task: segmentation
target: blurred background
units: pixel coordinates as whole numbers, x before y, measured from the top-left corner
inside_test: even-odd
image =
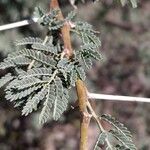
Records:
[[[77,19],[86,21],[93,24],[95,30],[100,31],[99,35],[103,45],[99,49],[103,56],[102,62],[94,62],[93,68],[87,72],[87,85],[90,92],[109,94],[128,95],[133,96],[150,97],[150,17],[150,0],[143,0],[138,3],[138,8],[134,9],[129,5],[122,7],[118,1],[108,0],[104,0],[98,3],[91,3],[91,1],[84,4],[79,3]],[[77,109],[72,109],[71,104],[59,122],[50,121],[42,127],[38,125],[38,116],[39,112],[36,112],[27,117],[21,116],[21,111],[18,109],[14,109],[12,104],[4,99],[5,96],[4,89],[0,89],[0,150],[77,150],[79,142],[79,130],[80,124],[79,120],[80,116]],[[132,133],[134,141],[138,148],[138,150],[150,150],[150,104],[131,102],[97,101],[99,102],[95,102],[95,109],[99,114],[108,113],[114,116],[127,126]],[[29,1],[25,0],[0,0],[0,25],[31,18],[34,10],[34,6],[39,6],[48,11],[49,1],[47,0],[33,0]],[[28,36],[32,36],[45,37],[46,32],[43,28],[36,24],[31,25],[10,30],[0,32],[0,60],[2,61],[10,52],[15,51],[14,41],[20,38]],[[89,129],[89,150],[91,150],[98,134],[97,126],[92,122]],[[64,13],[66,13],[73,8],[68,2],[68,0],[61,1]],[[7,70],[0,70],[0,77],[7,73]],[[75,100],[72,97],[73,103]]]

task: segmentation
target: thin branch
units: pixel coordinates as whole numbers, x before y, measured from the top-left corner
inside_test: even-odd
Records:
[[[0,27],[0,31],[11,29],[19,27],[28,25],[32,23],[36,23],[38,19],[39,18],[31,18],[33,19],[20,21],[17,22],[4,25],[1,25]]]
[[[101,124],[99,118],[96,114],[91,105],[88,100],[87,102],[87,106],[89,109],[93,118],[94,118],[99,127],[99,128],[101,131],[102,132],[106,132],[106,131]],[[106,142],[108,146],[110,149],[110,150],[114,150],[113,149],[110,142],[109,142],[108,138],[106,138]]]
[[[61,29],[62,38],[64,43],[64,50],[66,54],[68,57],[72,57],[73,53],[72,45],[71,42],[70,31],[70,27],[69,23],[66,22],[62,28]],[[60,10],[58,14],[58,19],[60,20],[64,20],[64,18],[58,2],[58,0],[51,0],[50,6],[51,8]]]
[[[86,106],[87,108],[86,103],[88,99],[87,96],[86,88],[83,82],[79,78],[76,83],[76,88],[78,97],[79,107],[81,114],[81,118],[80,135],[80,150],[87,150],[88,138],[88,127],[90,122],[91,116],[88,112]],[[66,55],[66,57],[71,58],[73,55],[73,51],[71,42],[70,31],[71,28],[69,23],[66,22],[62,28],[61,29],[62,38],[64,43],[64,51]],[[58,9],[60,10],[58,15],[58,19],[60,20],[64,20],[64,19],[63,15],[59,6],[58,0],[51,0],[51,2],[50,7],[54,9]]]
[[[76,84],[76,88],[79,105],[79,107],[82,117],[81,115],[81,120],[80,135],[80,150],[87,150],[88,133],[88,129],[91,118],[92,117],[91,114],[88,113],[87,109],[87,105],[88,99],[85,85],[84,85],[83,81],[79,80],[77,80]]]
[[[115,95],[110,95],[102,94],[90,93],[86,93],[88,94],[88,98],[93,99],[105,100],[116,101],[121,101],[136,102],[141,102],[150,103],[150,98],[136,97],[127,96]]]

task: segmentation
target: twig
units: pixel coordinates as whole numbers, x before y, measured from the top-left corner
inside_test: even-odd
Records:
[[[136,102],[143,102],[150,103],[150,98],[136,97],[127,96],[115,95],[110,95],[102,94],[90,93],[86,93],[88,94],[88,98],[93,99],[105,100],[116,101],[121,101]]]
[[[29,24],[37,22],[38,18],[31,18],[33,19],[20,21],[17,22],[4,25],[0,26],[0,31],[6,30],[19,27],[29,25]]]
[[[79,107],[81,114],[81,118],[80,135],[80,150],[85,150],[89,149],[87,147],[88,140],[87,142],[88,136],[88,128],[90,121],[91,115],[88,113],[86,103],[88,99],[87,100],[87,95],[86,88],[83,82],[84,81],[82,81],[78,79],[76,83],[77,94],[78,96]],[[71,42],[70,31],[70,25],[66,22],[62,28],[61,29],[62,38],[64,43],[64,51],[67,57],[70,58],[73,56],[73,51]],[[55,9],[59,9],[60,10],[58,15],[58,19],[60,20],[64,20],[64,19],[63,15],[59,6],[58,0],[51,0],[51,2],[50,7]]]
[[[88,100],[87,102],[87,106],[89,109],[93,118],[94,118],[98,125],[100,130],[103,132],[107,132],[106,131],[101,124],[99,118],[96,114],[91,105]],[[110,142],[109,142],[108,138],[106,138],[106,142],[108,146],[110,149],[110,150],[114,150],[113,149]]]
[[[88,129],[89,125],[92,115],[88,113],[87,109],[87,105],[88,99],[85,85],[84,85],[83,81],[79,80],[77,80],[76,85],[77,96],[78,96],[79,107],[82,117],[81,115],[81,120],[80,135],[80,150],[87,150],[88,133]]]
[[[64,50],[66,54],[68,57],[72,57],[73,53],[72,44],[71,44],[70,29],[70,25],[66,22],[62,28],[61,29],[62,38],[64,43]],[[58,14],[58,19],[60,20],[64,20],[64,18],[59,5],[58,0],[51,0],[50,8],[51,6],[51,8],[60,10]]]

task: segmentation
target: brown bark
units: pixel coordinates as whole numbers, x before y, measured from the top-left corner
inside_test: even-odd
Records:
[[[62,38],[64,43],[64,51],[68,57],[71,57],[73,54],[72,46],[71,42],[70,31],[70,27],[69,23],[66,22],[65,24],[61,29]],[[64,18],[59,5],[58,0],[51,0],[50,8],[56,9],[60,9],[58,16],[58,19],[63,20],[64,20]]]
[[[77,96],[78,96],[79,107],[81,114],[81,118],[80,135],[80,150],[87,150],[88,148],[87,144],[88,138],[88,127],[90,122],[91,116],[88,112],[87,109],[87,99],[88,101],[87,95],[86,88],[82,80],[78,79],[76,83]],[[63,27],[61,29],[62,38],[64,43],[64,51],[66,55],[68,58],[72,57],[73,53],[71,41],[70,32],[70,25],[67,23],[65,23]],[[60,11],[58,15],[58,19],[63,20],[64,18],[59,5],[58,0],[51,0],[50,7],[50,8],[57,9],[55,8],[60,9]]]
[[[83,82],[84,81],[78,80],[77,79],[76,86],[77,95],[78,97],[79,107],[81,114],[81,120],[80,135],[80,150],[87,150],[88,148],[88,129],[91,118],[91,115],[88,113],[87,108],[87,102],[88,100],[86,88]]]

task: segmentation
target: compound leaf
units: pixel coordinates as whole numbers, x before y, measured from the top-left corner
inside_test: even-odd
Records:
[[[123,124],[118,121],[113,117],[110,115],[105,114],[101,116],[102,119],[106,121],[112,125],[120,132],[125,136],[131,140],[133,140],[131,138],[132,136],[130,132]]]
[[[37,38],[33,37],[27,37],[20,40],[18,40],[14,43],[18,46],[31,44],[42,44],[43,42],[43,40],[39,38],[35,37]]]
[[[28,88],[32,86],[41,84],[42,85],[48,82],[49,81],[44,81],[34,77],[29,77],[31,78],[25,78],[21,80],[19,80],[16,82],[17,83],[13,85],[19,90],[26,88]]]
[[[20,72],[18,77],[22,79],[25,78],[27,78],[39,76],[51,76],[52,72],[51,68],[48,68],[43,67],[39,68],[35,68],[31,69],[26,72],[22,71],[23,72]]]
[[[19,53],[25,55],[25,56],[35,60],[43,64],[54,67],[56,65],[56,61],[53,61],[55,60],[51,58],[40,52],[37,52],[33,50],[29,49],[24,49],[18,52]]]
[[[40,124],[44,124],[46,122],[51,118],[52,114],[52,106],[53,102],[55,99],[55,88],[53,84],[52,85],[48,85],[48,92],[47,93],[45,102],[44,102],[42,110],[39,117],[39,122]]]
[[[110,130],[110,133],[119,141],[127,148],[125,149],[136,150],[136,148],[132,141],[133,140],[131,140],[128,138],[123,134],[121,134],[123,133],[117,130],[114,129]]]
[[[0,79],[0,89],[2,87],[10,81],[14,79],[14,77],[9,73],[7,74]]]
[[[40,101],[44,99],[47,93],[47,89],[48,88],[44,87],[40,90],[42,91],[40,91],[32,97],[29,97],[28,101],[27,99],[27,102],[23,108],[22,112],[23,113],[21,114],[26,116],[34,110],[37,110],[38,105],[40,102]]]
[[[104,145],[107,135],[107,133],[105,132],[101,132],[98,137],[98,138],[94,147],[94,150],[98,150],[98,145]]]
[[[31,61],[29,58],[25,58],[25,57],[21,55],[18,55],[14,57],[9,57],[6,59],[4,59],[4,61],[0,63],[0,69],[4,69],[12,67],[15,67],[16,65],[20,66],[24,65],[28,65]]]
[[[36,85],[31,87],[30,87],[26,89],[24,89],[21,91],[13,92],[13,91],[8,89],[6,92],[6,96],[5,97],[6,99],[11,101],[15,101],[19,99],[22,100],[20,99],[24,98],[29,95],[36,91],[40,88],[41,88],[41,85]]]
[[[76,14],[76,12],[74,11],[70,11],[72,12],[68,13],[67,17],[65,19],[66,21],[70,21],[75,18]]]
[[[62,82],[60,78],[57,78],[55,81],[56,93],[56,97],[54,102],[53,117],[54,120],[58,120],[64,111],[66,110],[68,102],[67,97],[68,96],[67,92],[65,96],[64,94]]]
[[[131,150],[135,150],[136,149],[135,145],[134,145],[131,137],[132,137],[131,133],[130,132],[123,124],[118,121],[113,117],[109,115],[104,114],[104,115],[101,116],[101,119],[106,121],[112,125],[115,129],[109,131],[114,135],[115,139],[116,138],[121,142],[125,144],[126,147],[130,149],[131,147]]]
[[[78,77],[78,75],[75,69],[73,69],[70,74],[70,84],[73,86],[75,86],[75,82],[77,81]]]
[[[76,67],[76,72],[77,70],[78,75],[81,80],[85,80],[86,76],[84,69],[81,67]]]
[[[40,18],[44,15],[44,14],[43,10],[39,7],[35,7],[34,14],[35,17]]]
[[[57,48],[52,45],[45,44],[45,45],[40,43],[36,43],[32,45],[32,48],[40,51],[51,52],[49,53],[57,54]]]

